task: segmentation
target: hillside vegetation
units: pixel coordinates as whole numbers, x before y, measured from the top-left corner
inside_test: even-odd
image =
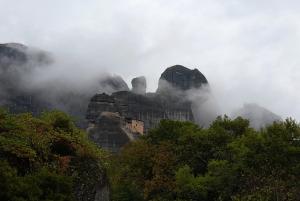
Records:
[[[263,201],[296,201],[300,199],[300,127],[295,121],[288,119],[283,122],[276,122],[265,128],[257,131],[249,127],[249,122],[241,118],[232,120],[225,116],[217,118],[209,128],[205,129],[189,122],[183,122],[164,120],[154,129],[150,130],[147,135],[125,146],[120,153],[109,157],[98,147],[89,141],[86,133],[76,127],[70,117],[59,111],[48,112],[38,117],[33,117],[29,114],[14,115],[0,109],[0,201],[56,201],[95,200],[96,196],[102,187],[111,189],[111,200],[116,201]],[[105,199],[100,198],[96,200],[109,200],[107,195]]]
[[[102,161],[104,154],[100,149],[90,142],[84,132],[76,128],[71,118],[62,112],[56,111],[45,113],[37,118],[33,117],[29,114],[12,115],[4,110],[0,110],[0,201],[56,201],[89,200],[93,199],[95,195],[95,185],[106,185],[105,165]]]
[[[257,131],[249,127],[249,122],[241,118],[232,120],[226,117],[218,117],[208,129],[200,128],[194,124],[187,122],[182,122],[163,120],[158,127],[150,131],[148,135],[141,139],[126,146],[123,150],[114,160],[116,168],[111,170],[112,179],[113,201],[140,201],[144,200],[151,201],[240,201],[295,201],[300,200],[300,127],[295,121],[288,119],[283,122],[278,122],[264,129]]]

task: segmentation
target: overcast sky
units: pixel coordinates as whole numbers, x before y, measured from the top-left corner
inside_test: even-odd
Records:
[[[161,0],[41,0],[0,0],[0,43],[13,42],[18,42],[43,49],[61,57],[72,63],[70,74],[80,82],[81,78],[86,80],[90,76],[104,71],[120,75],[130,84],[131,77],[142,75],[147,77],[149,91],[154,91],[157,86],[157,82],[160,75],[166,67],[176,64],[181,64],[191,68],[197,68],[207,77],[215,96],[224,112],[229,112],[232,108],[241,106],[245,103],[257,103],[284,117],[291,116],[300,120],[300,25],[300,0]],[[63,74],[69,71],[70,67],[64,67],[68,70],[58,71]]]

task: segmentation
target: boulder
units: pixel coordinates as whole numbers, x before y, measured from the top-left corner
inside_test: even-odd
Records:
[[[208,84],[208,82],[204,75],[197,69],[192,70],[185,67],[181,65],[176,65],[166,69],[161,75],[159,82],[158,91],[157,89],[158,92],[163,91],[170,88],[170,87],[178,89],[183,90],[183,91],[195,88],[199,88],[204,84]]]
[[[146,78],[143,76],[139,76],[141,77],[137,77],[131,80],[133,81],[131,81],[132,87],[132,92],[138,94],[145,95],[146,93],[146,86],[147,88],[146,82]]]
[[[129,91],[129,88],[125,81],[122,78],[122,77],[114,75],[110,75],[112,76],[108,76],[103,79],[101,79],[99,83],[100,87],[100,92],[110,94],[117,91]]]

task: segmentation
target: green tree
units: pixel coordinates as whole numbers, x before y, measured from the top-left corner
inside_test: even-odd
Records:
[[[34,117],[30,114],[11,114],[4,110],[0,109],[0,200],[15,201],[55,201],[70,201],[75,199],[75,192],[80,192],[83,196],[87,196],[94,188],[100,178],[105,180],[106,176],[105,170],[106,166],[107,155],[94,144],[90,142],[85,132],[77,128],[70,117],[63,113],[58,111],[48,112],[39,117]],[[77,199],[82,199],[78,196]]]
[[[240,117],[232,120],[225,116],[216,119],[209,128],[203,129],[191,123],[164,120],[154,129],[150,131],[148,135],[125,147],[121,154],[115,158],[115,163],[119,164],[120,170],[116,173],[117,177],[112,188],[118,190],[113,192],[126,198],[126,195],[140,195],[141,200],[154,200],[201,201],[262,200],[266,201],[289,200],[299,200],[300,182],[300,126],[294,120],[288,119],[283,122],[275,122],[271,125],[259,131],[249,128],[249,121],[245,120]],[[125,184],[132,184],[125,188],[121,188]]]

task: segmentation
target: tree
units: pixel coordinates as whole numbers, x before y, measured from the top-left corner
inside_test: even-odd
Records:
[[[227,201],[262,200],[266,201],[289,200],[299,200],[300,184],[300,143],[298,139],[300,135],[300,125],[288,118],[285,122],[275,122],[271,125],[259,131],[249,128],[249,122],[239,117],[232,120],[225,116],[217,118],[208,129],[203,129],[191,123],[164,120],[146,136],[126,146],[116,160],[119,165],[118,178],[122,178],[114,182],[113,188],[118,189],[118,194],[126,193],[120,187],[125,184],[134,184],[134,188],[125,188],[127,193],[138,195],[145,200],[210,201]]]
[[[0,195],[0,200],[15,201],[21,201],[25,200],[34,201],[69,201],[74,200],[76,193],[80,192],[80,195],[87,197],[99,181],[99,178],[105,180],[106,176],[105,169],[106,154],[94,144],[90,142],[85,132],[75,127],[72,118],[63,113],[58,111],[48,112],[39,117],[34,117],[30,114],[21,114],[17,115],[11,114],[4,110],[0,110]],[[76,197],[78,199],[82,198]]]

